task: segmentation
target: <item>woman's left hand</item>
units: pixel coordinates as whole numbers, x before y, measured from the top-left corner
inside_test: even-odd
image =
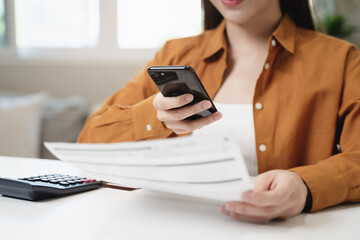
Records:
[[[253,191],[245,192],[242,197],[242,202],[228,202],[223,206],[221,211],[225,214],[241,221],[258,222],[267,222],[274,219],[280,219],[285,220],[301,213],[305,205],[308,192],[307,188],[300,176],[293,172],[285,170],[274,170],[263,173],[257,176]]]

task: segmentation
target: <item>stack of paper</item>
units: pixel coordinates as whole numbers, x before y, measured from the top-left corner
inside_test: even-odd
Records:
[[[241,194],[245,191],[250,190],[252,186],[245,164],[237,144],[233,138],[223,135],[213,135],[211,136],[194,136],[182,137],[160,140],[153,140],[125,143],[97,144],[53,143],[45,143],[46,147],[58,158],[69,163],[81,171],[83,175],[119,184],[125,187],[135,187],[192,196],[223,201],[236,200],[241,200]]]

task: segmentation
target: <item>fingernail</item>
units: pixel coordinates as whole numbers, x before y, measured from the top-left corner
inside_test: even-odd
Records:
[[[222,115],[220,112],[216,114],[215,113],[214,119],[217,120],[221,119]]]
[[[193,95],[189,94],[187,95],[186,95],[185,99],[187,102],[191,102],[193,99]]]
[[[209,109],[211,106],[210,102],[204,102],[202,105],[203,108],[205,109]]]
[[[228,212],[229,211],[234,212],[235,210],[235,205],[232,203],[226,203],[225,208]]]

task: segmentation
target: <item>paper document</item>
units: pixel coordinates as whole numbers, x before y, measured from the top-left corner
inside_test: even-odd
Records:
[[[86,176],[92,177],[97,179],[116,183],[126,187],[142,188],[223,201],[240,200],[243,192],[251,189],[252,185],[243,159],[236,141],[230,136],[216,134],[209,136],[194,136],[180,137],[161,140],[151,140],[126,143],[96,144],[56,143],[45,143],[46,147],[58,158],[69,163],[79,170]]]

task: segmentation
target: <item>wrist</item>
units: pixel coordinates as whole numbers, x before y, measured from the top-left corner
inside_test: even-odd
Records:
[[[301,176],[297,174],[297,173],[290,170],[299,180],[302,184],[301,188],[303,193],[302,194],[303,197],[305,197],[303,204],[303,207],[301,212],[310,212],[312,207],[312,195],[310,190],[308,186],[305,181],[301,178]]]

